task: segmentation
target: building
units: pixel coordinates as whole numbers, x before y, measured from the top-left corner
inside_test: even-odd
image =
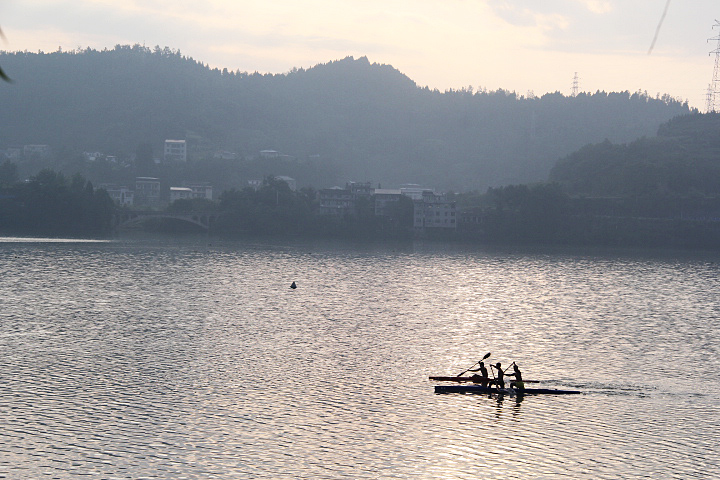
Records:
[[[47,145],[24,145],[23,150],[23,154],[25,158],[34,157],[41,158],[45,158],[50,156],[50,147]]]
[[[10,146],[12,147],[8,147],[5,151],[5,157],[10,160],[14,160],[16,161],[21,159],[23,150],[23,147],[15,146]]]
[[[369,182],[362,183],[358,182],[347,182],[345,188],[335,187],[318,191],[318,199],[319,203],[318,214],[323,215],[329,215],[342,216],[346,214],[357,214],[358,199],[365,198],[369,199],[374,194],[374,190]]]
[[[346,182],[346,188],[352,193],[355,198],[366,197],[368,198],[374,194],[375,190],[372,186],[370,182]]]
[[[292,192],[297,190],[297,184],[296,180],[290,177],[286,176],[274,176],[275,180],[282,181],[286,183]]]
[[[264,159],[276,159],[280,158],[280,154],[278,151],[272,150],[263,150],[258,153],[260,153],[260,157]]]
[[[171,140],[167,139],[169,140],[165,140],[164,153],[164,159],[167,161],[180,161],[184,162],[187,161],[187,149],[186,140]]]
[[[188,199],[193,198],[193,192],[191,188],[183,187],[170,187],[170,203],[177,201],[175,200]]]
[[[83,152],[83,155],[86,161],[94,162],[95,161],[100,159],[104,157],[104,155],[100,152]]]
[[[217,159],[228,160],[233,160],[237,159],[237,154],[234,152],[232,152],[224,150],[218,150],[220,151],[216,151],[213,155],[213,158]]]
[[[125,186],[121,186],[109,184],[105,184],[100,186],[100,188],[105,189],[110,197],[117,205],[122,206],[127,206],[129,207],[134,205],[134,191]]]
[[[136,177],[135,194],[135,203],[139,205],[148,206],[157,206],[160,202],[160,181],[158,178],[150,177]]]
[[[384,216],[389,217],[393,216],[393,210],[399,201],[402,194],[400,189],[374,189],[375,205],[375,216]]]
[[[297,191],[297,181],[293,178],[286,176],[275,176],[273,180],[285,182],[292,191]],[[265,180],[259,180],[249,180],[248,185],[255,190],[259,190],[261,188],[265,185]]]
[[[404,184],[406,185],[401,185],[400,190],[402,194],[410,198],[414,201],[418,200],[422,200],[424,192],[428,190],[427,188],[424,188],[419,185],[415,184]]]
[[[448,200],[446,196],[442,194],[438,194],[431,190],[423,191],[421,199],[413,201],[414,207],[414,228],[417,230],[440,229],[448,229],[457,230],[457,224],[456,205],[454,201]]]
[[[488,208],[477,206],[467,208],[462,211],[457,213],[458,219],[458,229],[468,233],[478,235],[483,233],[486,226],[486,223],[489,217]]]
[[[211,184],[205,183],[186,183],[184,187],[191,189],[192,193],[191,198],[204,198],[208,200],[213,200],[213,188]]]
[[[354,214],[356,203],[352,193],[349,189],[344,189],[340,187],[331,187],[333,188],[323,189],[318,191],[318,200],[319,204],[317,212],[320,215],[339,216],[343,216],[347,214]]]

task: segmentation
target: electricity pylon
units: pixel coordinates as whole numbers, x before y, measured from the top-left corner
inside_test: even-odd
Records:
[[[573,80],[571,95],[572,97],[576,97],[578,95],[579,91],[579,78],[577,73],[576,71]]]
[[[715,60],[712,81],[709,86],[707,97],[707,109],[708,113],[714,112],[718,112],[718,100],[720,100],[720,34],[718,36],[708,39],[708,42],[712,41],[716,41],[717,45],[716,49],[710,52],[710,55],[715,54]],[[720,23],[716,19],[712,29],[720,28]]]

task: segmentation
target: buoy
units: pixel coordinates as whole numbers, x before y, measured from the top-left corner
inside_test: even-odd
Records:
[[[290,286],[291,289],[296,289],[297,287],[296,282],[295,284],[294,280]]]

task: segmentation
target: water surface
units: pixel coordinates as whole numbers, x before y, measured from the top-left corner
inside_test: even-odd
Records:
[[[719,265],[715,256],[672,252],[500,250],[422,244],[406,245],[350,245],[326,242],[221,242],[200,237],[191,240],[129,239],[106,242],[0,239],[0,478],[121,478],[260,479],[410,478],[427,479],[530,478],[612,479],[619,478],[720,478],[720,446]],[[583,390],[581,397],[435,395],[428,375],[456,375],[489,351],[491,362],[519,363],[526,378],[542,380],[542,386]]]

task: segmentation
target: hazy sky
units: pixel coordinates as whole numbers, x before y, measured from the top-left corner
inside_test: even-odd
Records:
[[[556,91],[570,95],[574,73],[578,72],[580,91],[646,91],[652,95],[666,93],[685,100],[704,111],[707,88],[713,76],[715,42],[706,41],[720,34],[720,29],[712,27],[720,16],[720,3],[716,0],[672,0],[652,53],[647,54],[668,0],[202,0],[0,0],[0,24],[7,38],[4,50],[50,51],[89,47],[100,49],[120,44],[141,44],[179,49],[183,54],[216,67],[233,70],[284,73],[295,67],[307,67],[350,56],[367,56],[371,62],[390,64],[421,85],[442,90],[467,86],[513,90],[523,95],[532,90],[535,95]]]

